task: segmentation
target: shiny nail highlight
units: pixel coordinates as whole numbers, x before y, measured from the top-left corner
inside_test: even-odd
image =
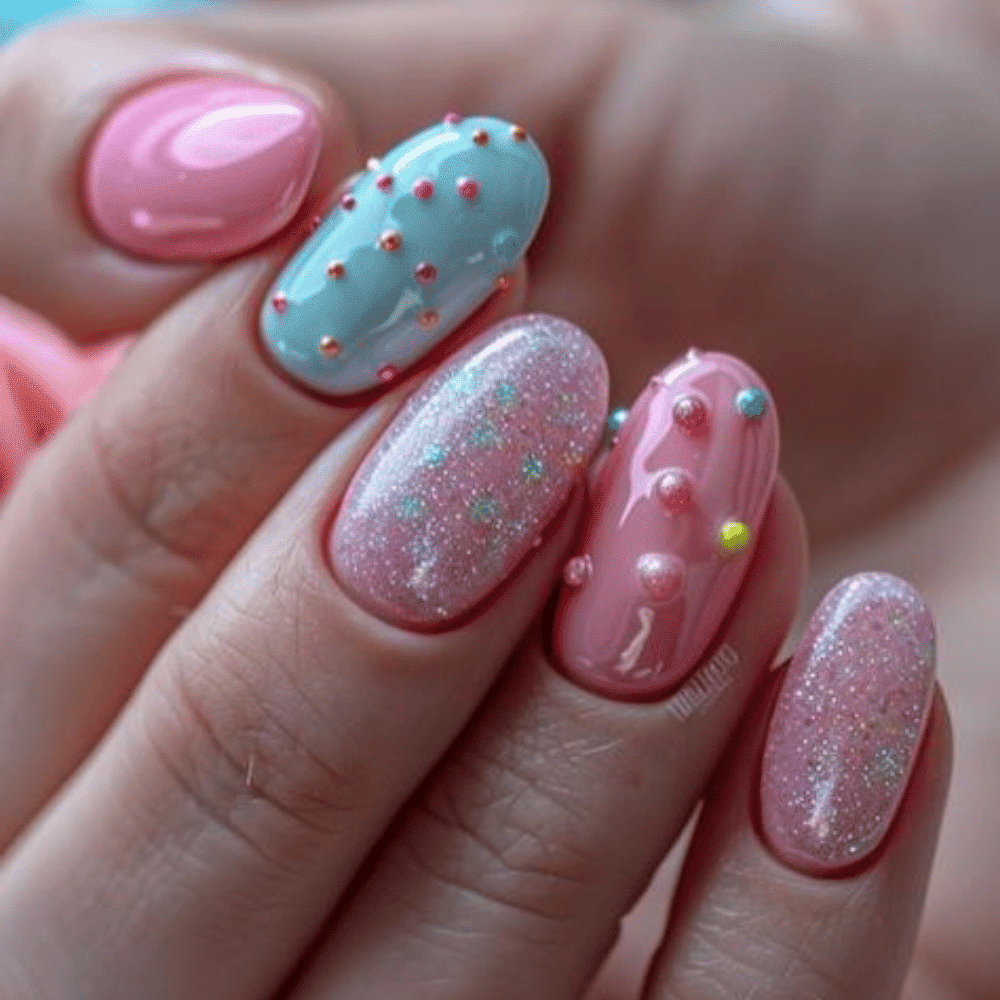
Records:
[[[763,757],[760,784],[761,823],[765,837],[779,857],[791,866],[814,875],[830,875],[861,862],[883,839],[903,796],[928,720],[933,694],[935,662],[935,628],[931,614],[921,595],[906,581],[886,573],[863,573],[844,580],[830,591],[816,610],[789,666],[771,718]]]
[[[311,389],[333,396],[352,396],[392,382],[471,315],[523,255],[538,229],[550,192],[546,160],[523,128],[494,118],[447,116],[444,121],[414,136],[379,159],[375,159],[277,278],[263,303],[260,324],[264,347],[285,372]]]
[[[556,661],[570,678],[599,693],[622,700],[648,700],[664,696],[693,670],[722,622],[743,580],[775,481],[778,455],[778,426],[773,402],[759,376],[747,364],[727,354],[694,350],[652,379],[625,418],[615,422],[616,439],[592,491],[593,503],[578,552],[568,564],[556,612],[553,645]]]
[[[358,470],[343,499],[329,539],[331,563],[341,584],[361,606],[394,625],[421,631],[441,630],[474,608],[493,592],[540,540],[540,533],[560,510],[599,443],[607,407],[608,373],[602,353],[588,336],[572,324],[552,316],[531,313],[504,321],[466,345],[410,398]]]
[[[222,258],[242,253],[280,232],[298,212],[314,173],[321,146],[321,120],[315,107],[302,97],[287,90],[243,80],[202,76],[164,81],[131,97],[112,112],[97,133],[84,166],[84,201],[89,218],[107,241],[127,251],[162,260],[193,260]]]

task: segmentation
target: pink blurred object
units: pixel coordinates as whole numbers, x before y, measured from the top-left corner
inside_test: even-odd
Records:
[[[2,370],[0,381],[0,499],[5,497],[32,456],[54,431],[97,390],[134,340],[134,336],[120,337],[101,345],[85,348],[78,347],[48,322],[8,300],[0,298],[0,363]]]

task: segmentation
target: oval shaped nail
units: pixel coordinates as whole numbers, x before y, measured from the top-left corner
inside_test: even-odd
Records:
[[[275,235],[295,216],[307,192],[320,152],[322,138],[319,111],[306,100],[293,92],[247,80],[200,76],[162,81],[125,101],[102,126],[90,150],[85,168],[84,189],[88,216],[108,241],[137,254],[164,260],[210,259],[239,254]]]
[[[762,763],[760,788],[761,818],[764,834],[779,856],[793,867],[815,875],[830,875],[863,861],[882,841],[902,800],[928,720],[933,696],[936,640],[933,618],[921,595],[906,581],[887,573],[862,573],[839,582],[826,596],[813,615],[784,678],[770,722]]]
[[[652,379],[618,429],[615,443],[600,471],[578,553],[566,567],[555,620],[553,648],[563,672],[586,687],[617,699],[646,700],[663,696],[690,674],[721,624],[744,577],[777,474],[778,426],[773,401],[759,376],[742,361],[723,353],[693,351]]]
[[[499,277],[519,261],[538,229],[550,192],[546,160],[523,128],[494,118],[448,116],[445,121],[418,134],[370,165],[278,277],[264,303],[260,322],[264,345],[279,366],[298,381],[331,396],[352,396],[392,381],[470,316],[493,292]]]
[[[417,630],[441,629],[479,604],[515,569],[568,498],[573,484],[599,444],[607,405],[608,375],[603,355],[590,338],[572,324],[552,316],[535,314],[510,318],[472,340],[411,397],[362,464],[347,491],[331,531],[330,554],[336,577],[360,605],[390,623]]]

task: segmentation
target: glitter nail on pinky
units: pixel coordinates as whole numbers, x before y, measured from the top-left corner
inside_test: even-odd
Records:
[[[564,504],[600,442],[608,401],[608,372],[602,353],[589,337],[572,324],[552,316],[533,314],[510,318],[472,340],[422,385],[403,407],[357,471],[334,522],[329,542],[331,563],[342,586],[362,607],[391,624],[418,631],[442,631],[475,609],[508,578]]]
[[[853,870],[880,845],[899,807],[928,722],[933,695],[935,664],[935,628],[931,614],[921,595],[906,581],[886,573],[863,573],[843,580],[827,594],[813,615],[784,678],[771,719],[762,760],[760,794],[762,832],[776,854],[792,867],[817,876],[832,876],[845,869]]]

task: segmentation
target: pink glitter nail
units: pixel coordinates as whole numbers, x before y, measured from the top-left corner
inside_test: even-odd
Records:
[[[892,821],[906,787],[928,719],[934,686],[935,630],[931,614],[920,594],[906,581],[885,573],[863,573],[844,580],[831,590],[815,612],[790,664],[770,724],[761,772],[761,820],[765,836],[779,857],[791,866],[811,874],[828,875],[855,865],[878,846]]]
[[[333,526],[330,541],[331,560],[339,581],[360,605],[391,623],[415,630],[440,630],[478,605],[504,581],[532,548],[533,541],[564,505],[580,468],[588,463],[600,441],[608,400],[608,373],[601,351],[585,333],[564,320],[539,313],[508,319],[466,345],[410,398],[356,473]]]

